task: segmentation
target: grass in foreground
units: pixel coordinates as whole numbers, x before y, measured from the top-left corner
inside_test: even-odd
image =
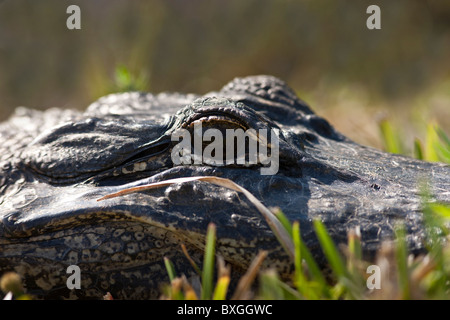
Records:
[[[426,129],[425,144],[420,139],[416,138],[414,141],[414,147],[412,156],[418,159],[431,162],[441,162],[450,164],[450,139],[440,127],[439,127],[431,121],[426,124]],[[394,127],[392,123],[385,119],[379,123],[379,127],[385,151],[398,154],[407,154],[409,153],[402,140],[400,132],[394,129]]]

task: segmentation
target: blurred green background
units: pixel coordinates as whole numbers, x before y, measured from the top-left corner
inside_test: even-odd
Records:
[[[342,132],[358,142],[381,147],[377,122],[386,117],[402,130],[406,139],[412,139],[423,131],[427,121],[436,121],[447,133],[450,126],[450,0],[398,0],[394,1],[306,0],[289,1],[243,0],[153,0],[149,1],[107,0],[92,1],[34,0],[5,0],[0,3],[0,120],[4,120],[20,105],[41,109],[55,106],[82,109],[102,95],[119,90],[172,91],[203,93],[218,89],[235,77],[258,74],[271,74],[283,79],[319,114],[325,117]],[[375,3],[381,7],[381,30],[366,29],[367,7]],[[81,30],[66,29],[67,8],[71,3],[81,7]]]

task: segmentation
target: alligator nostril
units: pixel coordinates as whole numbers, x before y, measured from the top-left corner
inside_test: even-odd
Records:
[[[381,186],[377,185],[379,184],[374,183],[369,186],[375,190],[380,190]]]

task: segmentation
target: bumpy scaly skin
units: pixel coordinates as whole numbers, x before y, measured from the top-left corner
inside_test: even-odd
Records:
[[[233,275],[237,278],[261,249],[269,250],[266,266],[276,267],[281,274],[288,275],[293,266],[256,208],[244,197],[236,192],[203,182],[184,183],[98,202],[98,198],[121,189],[178,177],[212,175],[230,179],[250,191],[268,207],[280,207],[290,219],[300,221],[303,238],[317,259],[324,261],[311,225],[312,219],[322,219],[337,243],[346,242],[347,230],[358,225],[361,229],[364,252],[370,257],[384,239],[391,238],[396,222],[403,222],[407,228],[411,250],[421,251],[424,234],[420,210],[419,180],[427,181],[435,200],[450,202],[450,167],[444,164],[423,162],[358,145],[337,132],[327,121],[313,113],[281,80],[268,76],[257,76],[233,80],[220,91],[201,96],[172,93],[157,94],[127,93],[107,96],[92,104],[84,113],[68,110],[53,109],[41,112],[20,108],[12,118],[0,126],[0,272],[14,270],[23,276],[28,292],[44,298],[101,298],[108,290],[116,298],[140,299],[157,297],[160,291],[158,285],[168,280],[162,257],[167,256],[173,261],[178,272],[192,277],[195,273],[179,247],[183,242],[195,261],[201,265],[205,233],[209,222],[217,225],[217,250],[233,268]],[[261,176],[259,167],[191,165],[174,166],[170,156],[174,143],[170,140],[171,133],[203,115],[227,115],[239,120],[246,128],[263,129],[276,129],[280,143],[280,166],[277,175]],[[81,268],[81,290],[69,290],[66,286],[66,267],[74,264]]]

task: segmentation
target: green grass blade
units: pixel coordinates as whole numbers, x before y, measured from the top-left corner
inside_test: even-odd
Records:
[[[223,276],[219,278],[216,285],[213,296],[213,300],[224,300],[226,299],[226,295],[228,290],[228,286],[230,281],[230,277],[228,276]]]
[[[301,255],[305,262],[313,280],[316,282],[318,290],[322,293],[323,297],[328,298],[330,297],[330,293],[328,284],[321,270],[310,252],[308,248],[302,240],[300,243],[301,251]]]
[[[429,208],[436,214],[441,217],[447,220],[448,221],[450,221],[450,205],[446,205],[441,203],[431,203],[427,205],[429,206]]]
[[[422,201],[424,204],[424,220],[427,232],[427,246],[429,253],[436,265],[429,278],[428,279],[427,291],[439,297],[437,298],[449,298],[450,270],[448,267],[449,253],[450,253],[448,244],[443,243],[442,239],[449,235],[449,231],[447,225],[450,219],[450,205],[439,203],[430,203],[430,197],[429,192],[426,188],[422,188]]]
[[[448,149],[450,149],[450,137],[448,137],[444,131],[439,127],[438,128],[437,126],[436,131],[439,137],[443,142],[444,146]]]
[[[323,288],[319,286],[317,282],[310,282],[304,272],[302,262],[303,259],[302,254],[302,242],[299,222],[295,221],[292,226],[292,230],[294,246],[295,250],[294,265],[295,269],[294,281],[298,292],[307,299],[312,299],[316,300],[320,298],[320,294]]]
[[[277,208],[274,214],[288,233],[291,238],[292,238],[293,235],[292,230],[292,225],[288,218],[287,218],[281,210],[282,209]]]
[[[258,294],[256,299],[273,300],[304,300],[304,297],[301,295],[287,283],[281,280],[277,275],[276,271],[270,269],[261,273],[259,280],[260,286]]]
[[[379,126],[385,148],[386,151],[391,153],[402,154],[403,152],[403,148],[400,142],[400,139],[398,135],[394,130],[391,124],[388,120],[384,120],[380,121]]]
[[[166,257],[164,257],[164,261],[165,267],[168,273],[170,281],[174,280],[176,277],[176,273],[173,265],[171,261]]]
[[[115,77],[116,85],[123,90],[127,90],[130,85],[131,81],[132,83],[132,78],[130,73],[128,69],[124,66],[118,66],[115,71]]]
[[[230,281],[230,266],[227,266],[225,262],[224,258],[219,255],[217,257],[217,268],[218,278],[214,292],[213,296],[213,300],[225,300],[227,296],[228,288]]]
[[[346,268],[340,254],[322,222],[319,220],[314,220],[314,228],[322,248],[327,259],[333,271],[338,279],[346,276]]]
[[[295,284],[299,292],[305,296],[307,296],[306,289],[305,290],[307,280],[304,274],[302,265],[301,248],[301,239],[299,223],[298,221],[295,221],[292,226],[292,230],[293,240],[295,252],[294,258],[295,278]]]
[[[277,210],[275,214],[281,224],[289,235],[293,243],[294,253],[293,257],[297,275],[302,279],[296,279],[296,283],[305,283],[307,280],[301,268],[301,261],[305,260],[308,269],[316,285],[316,291],[320,291],[324,297],[329,297],[328,285],[326,279],[325,279],[321,270],[307,247],[301,239],[299,223],[295,221],[292,225],[290,222],[281,210]],[[305,289],[305,291],[301,293],[309,298],[314,299],[319,298],[319,295]]]
[[[428,161],[435,162],[439,161],[439,158],[436,147],[439,143],[439,138],[435,129],[434,125],[430,122],[427,126],[426,140],[425,155],[425,160]]]
[[[415,158],[420,160],[424,160],[424,153],[422,144],[420,140],[419,139],[415,139],[414,142],[414,156]]]
[[[300,222],[296,221],[293,224],[292,228],[293,240],[295,251],[294,263],[295,269],[296,274],[304,278],[303,273],[302,266],[301,247],[300,242],[301,244],[301,239],[299,223]]]
[[[139,91],[144,91],[148,90],[148,76],[142,69],[137,73],[132,73],[125,65],[119,65],[115,69],[114,81],[112,85],[111,92],[116,92]]]
[[[216,226],[211,222],[208,226],[206,238],[206,243],[202,276],[202,288],[201,299],[204,300],[211,299],[213,290],[214,265],[215,263],[215,253],[216,231]]]
[[[280,300],[284,299],[284,294],[283,289],[280,285],[280,280],[277,274],[274,270],[270,269],[261,273],[260,278],[260,292],[259,294],[262,299],[267,300]]]
[[[286,300],[304,300],[304,297],[301,295],[287,283],[282,281],[283,280],[279,280],[279,286],[283,291],[285,301]]]
[[[437,145],[436,147],[438,155],[439,160],[442,162],[450,164],[450,149],[446,148],[445,148],[441,145]]]
[[[395,230],[397,243],[396,250],[397,267],[399,280],[399,285],[401,290],[402,298],[403,299],[407,300],[411,298],[410,285],[410,279],[408,266],[407,261],[408,255],[408,251],[406,241],[406,232],[404,226],[400,226]]]

